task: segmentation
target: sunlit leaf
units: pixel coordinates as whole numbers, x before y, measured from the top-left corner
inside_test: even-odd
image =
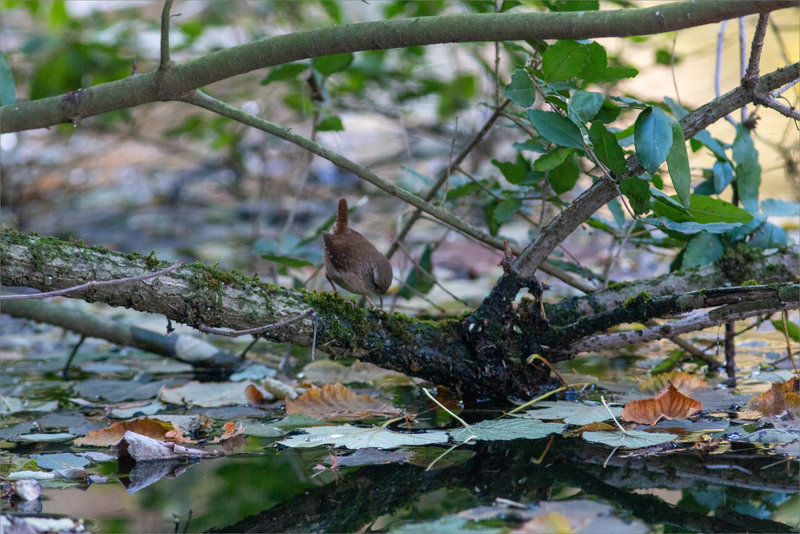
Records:
[[[163,388],[158,395],[160,400],[165,403],[174,404],[196,405],[206,407],[214,407],[237,404],[242,405],[248,404],[245,394],[246,387],[250,383],[236,382],[204,383],[193,381],[182,386],[171,388]]]
[[[116,422],[107,428],[89,431],[86,436],[75,440],[75,445],[98,446],[109,446],[119,441],[124,436],[125,432],[132,431],[140,435],[148,436],[155,439],[162,440],[166,439],[166,432],[175,429],[171,423],[149,418],[142,418],[130,421]]]
[[[306,415],[323,419],[334,420],[358,420],[376,417],[390,417],[399,415],[402,411],[391,405],[365,394],[358,395],[354,392],[341,384],[326,384],[319,388],[311,388],[294,400],[286,399],[286,413]]]
[[[785,323],[786,331],[789,337],[794,341],[800,343],[800,327],[798,324],[791,321],[786,321]],[[779,319],[780,320],[772,320],[771,322],[777,331],[783,333],[784,331],[784,321]]]
[[[672,384],[668,383],[666,387],[654,396],[649,398],[630,402],[626,404],[621,414],[624,419],[642,424],[653,425],[662,418],[671,419],[685,419],[702,410],[702,404],[695,400],[680,393]]]
[[[690,397],[696,391],[709,388],[708,382],[692,374],[679,370],[674,371],[657,374],[642,384],[641,389],[652,393],[660,391],[670,383],[681,393]]]
[[[782,383],[773,382],[768,391],[750,399],[747,404],[748,408],[759,411],[765,415],[773,417],[781,415],[786,410],[791,411],[795,416],[800,415],[800,378],[796,377]]]
[[[344,127],[341,118],[337,116],[327,116],[320,120],[317,126],[317,131],[344,131]]]
[[[665,161],[673,143],[673,134],[670,117],[657,107],[649,107],[640,113],[635,122],[634,133],[634,141],[636,153],[642,166],[651,174],[656,172],[661,164]]]

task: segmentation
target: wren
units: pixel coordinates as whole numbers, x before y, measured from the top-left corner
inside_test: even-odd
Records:
[[[324,251],[324,261],[326,272],[326,277],[336,292],[336,284],[352,293],[365,296],[374,309],[374,303],[369,299],[369,295],[377,294],[382,308],[382,295],[386,293],[392,281],[392,267],[388,259],[380,252],[361,234],[348,226],[348,211],[346,198],[339,198],[336,222],[331,233],[323,233]]]

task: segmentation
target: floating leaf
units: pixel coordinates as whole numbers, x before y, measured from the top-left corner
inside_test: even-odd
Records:
[[[407,445],[427,445],[448,442],[449,436],[445,431],[430,431],[415,433],[403,433],[391,431],[384,428],[361,428],[346,424],[338,426],[327,426],[303,428],[304,434],[293,436],[278,442],[282,445],[290,447],[314,447],[327,444],[354,449],[369,447],[391,449]]]
[[[678,436],[670,433],[630,430],[623,433],[622,431],[610,432],[584,432],[581,437],[587,441],[593,443],[600,443],[615,447],[619,447],[633,449],[657,445],[675,440]]]
[[[549,402],[538,402],[535,406],[540,406],[543,408],[525,411],[525,417],[544,420],[563,420],[564,423],[572,425],[585,425],[596,422],[612,419],[608,409],[602,405],[590,405],[578,402],[561,401]],[[622,409],[621,407],[610,407],[611,412],[616,417],[620,416]]]
[[[655,425],[661,418],[672,419],[684,419],[702,410],[702,404],[695,400],[680,393],[670,382],[667,386],[654,396],[646,399],[629,402],[624,408],[621,415],[624,419],[642,424]]]
[[[634,125],[634,141],[636,153],[642,166],[651,174],[655,173],[661,164],[665,161],[673,143],[673,133],[671,124],[672,120],[660,108],[649,107],[639,114]]]
[[[347,366],[337,361],[323,359],[309,363],[303,369],[303,380],[308,382],[321,384],[328,383],[349,383],[353,382],[372,383],[388,380],[401,380],[406,377],[401,373],[385,369],[371,363],[355,360],[351,365]]]
[[[86,436],[75,440],[74,445],[99,446],[109,446],[121,440],[126,432],[132,431],[138,434],[161,440],[165,439],[167,431],[175,429],[171,423],[149,418],[143,418],[130,421],[116,422],[110,426],[104,429],[89,431]]]
[[[456,441],[466,441],[471,435],[476,440],[484,440],[488,441],[522,439],[540,439],[554,433],[560,433],[565,429],[565,425],[558,423],[544,423],[538,420],[521,418],[505,418],[497,420],[488,420],[470,425],[470,430],[461,428],[449,431],[450,436]]]
[[[70,453],[57,453],[53,454],[32,454],[31,458],[35,459],[38,466],[43,469],[59,469],[57,470],[82,468],[90,463],[89,459]]]
[[[203,383],[192,381],[182,386],[173,388],[164,388],[158,393],[158,397],[162,402],[173,404],[195,405],[205,407],[215,407],[238,404],[243,405],[247,404],[247,399],[245,395],[246,383],[239,382]]]
[[[515,104],[524,108],[530,107],[535,102],[535,91],[529,75],[524,69],[515,69],[511,76],[511,82],[505,88],[505,96]]]
[[[242,423],[237,423],[232,421],[225,423],[224,428],[223,434],[215,438],[210,441],[212,443],[219,443],[233,439],[244,434],[244,429]]]
[[[549,141],[560,146],[577,148],[581,149],[584,147],[583,138],[579,129],[571,120],[557,113],[548,111],[536,110],[528,110],[527,115],[528,119],[540,135]]]
[[[365,394],[358,395],[342,384],[326,384],[319,388],[313,388],[309,390],[295,400],[286,399],[286,413],[306,415],[323,419],[334,420],[359,420],[374,417],[390,417],[399,415],[401,411],[395,407]]]

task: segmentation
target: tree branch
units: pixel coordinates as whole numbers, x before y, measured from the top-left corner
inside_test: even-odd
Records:
[[[170,68],[137,75],[60,95],[0,108],[0,133],[14,132],[69,122],[76,123],[87,117],[162,100],[175,100],[200,87],[247,72],[267,67],[310,58],[341,53],[447,43],[516,40],[559,39],[580,39],[655,34],[713,23],[728,19],[796,6],[793,0],[699,0],[695,2],[675,2],[641,9],[597,11],[586,17],[584,12],[564,13],[509,13],[461,14],[343,25],[318,30],[281,35],[215,52]]]
[[[161,29],[160,52],[160,58],[159,71],[166,71],[170,66],[169,34],[170,12],[173,4],[173,0],[166,0],[164,4],[161,16]]]

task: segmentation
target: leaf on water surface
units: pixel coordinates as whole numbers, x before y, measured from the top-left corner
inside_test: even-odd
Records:
[[[702,404],[695,400],[680,393],[669,381],[666,387],[652,397],[645,399],[633,401],[625,405],[621,415],[626,420],[642,424],[655,425],[661,418],[672,419],[684,419],[702,410]]]
[[[148,402],[137,401],[121,405],[111,410],[111,415],[116,418],[121,419],[128,419],[139,416],[154,415],[166,408],[166,405],[157,400]]]
[[[56,470],[67,469],[82,468],[90,463],[89,459],[70,453],[57,453],[53,454],[35,454],[30,457],[35,459],[38,466],[43,469],[58,469]]]
[[[449,436],[445,431],[429,431],[417,433],[403,433],[391,431],[384,428],[362,428],[346,424],[338,426],[309,427],[302,430],[307,434],[293,436],[279,442],[282,445],[290,447],[314,447],[327,444],[352,449],[371,447],[391,449],[406,445],[427,445],[448,442]]]
[[[75,434],[64,432],[59,433],[38,433],[22,434],[12,438],[9,438],[9,441],[18,442],[59,442],[68,441],[74,438]]]
[[[238,404],[244,406],[247,402],[245,390],[249,382],[245,383],[240,382],[204,383],[193,381],[182,386],[171,388],[162,388],[158,393],[158,397],[161,401],[169,404],[188,405],[195,405],[205,407],[215,407]]]
[[[583,439],[592,443],[600,443],[615,447],[619,447],[633,449],[653,446],[672,441],[679,436],[670,433],[629,430],[624,433],[618,430],[614,432],[584,432],[582,435]]]
[[[396,416],[402,413],[398,408],[365,394],[358,395],[342,384],[326,384],[319,388],[313,388],[309,390],[295,400],[286,399],[286,413],[307,415],[330,420],[359,420],[374,417],[389,417]]]
[[[52,412],[58,410],[59,406],[58,401],[49,401],[45,402],[29,401],[16,397],[0,396],[0,415],[7,415],[22,412]]]
[[[273,424],[269,424],[253,420],[244,420],[242,423],[243,431],[244,435],[265,438],[276,437],[280,436],[283,432]]]
[[[268,392],[254,384],[249,384],[245,389],[245,395],[248,405],[253,406],[259,406],[268,403],[275,398]]]
[[[223,434],[215,438],[210,441],[212,443],[218,443],[230,440],[236,437],[244,434],[244,428],[241,422],[237,424],[236,422],[231,421],[224,424],[224,430]]]
[[[526,417],[543,420],[563,420],[564,423],[574,425],[586,425],[591,423],[604,421],[610,419],[609,411],[603,405],[590,405],[579,402],[559,401],[547,401],[537,403],[536,406],[540,406],[544,408],[526,411],[522,417]],[[619,417],[622,411],[622,407],[609,407],[615,417]]]
[[[523,439],[540,439],[554,433],[561,433],[567,427],[562,423],[544,423],[537,419],[515,418],[505,418],[497,420],[486,420],[470,425],[470,429],[460,428],[448,431],[450,435],[455,441],[462,442],[474,435],[473,439],[489,441]]]
[[[787,410],[796,418],[800,417],[800,397],[798,393],[800,390],[800,378],[795,377],[790,380],[781,383],[773,382],[770,389],[766,392],[752,398],[747,402],[747,407],[753,410],[756,410],[767,416],[775,417]]]
[[[126,432],[130,431],[157,439],[166,439],[167,432],[175,429],[171,423],[149,418],[142,418],[130,421],[117,422],[106,428],[98,430],[89,431],[86,436],[76,439],[74,445],[99,446],[110,446],[121,440]]]
[[[429,470],[436,470],[459,465],[471,459],[476,454],[475,451],[463,449],[447,449],[432,446],[430,447],[418,447],[414,449],[408,463],[425,468]]]
[[[758,443],[791,443],[800,439],[800,430],[790,429],[768,428],[770,429],[763,429],[750,433],[742,435],[737,439],[731,439],[731,441],[742,441]]]
[[[189,457],[199,457],[204,458],[221,456],[219,452],[188,448],[171,442],[164,442],[127,430],[120,441],[113,445],[118,450],[119,458],[130,458],[137,462],[164,460]]]

